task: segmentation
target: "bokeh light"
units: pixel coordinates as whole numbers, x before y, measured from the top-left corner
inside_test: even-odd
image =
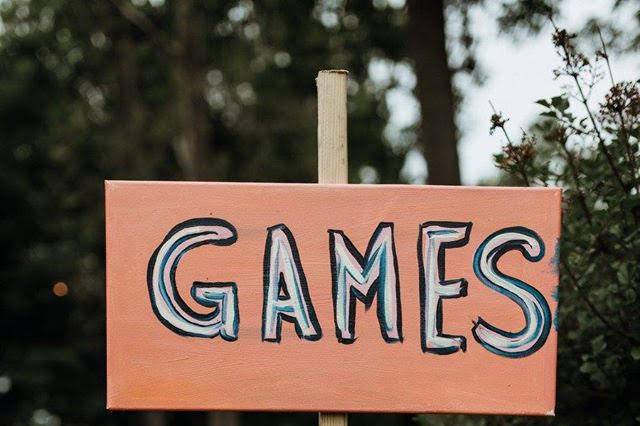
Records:
[[[62,282],[57,282],[53,285],[52,290],[53,294],[58,297],[63,297],[67,295],[68,293],[68,287],[66,283]]]

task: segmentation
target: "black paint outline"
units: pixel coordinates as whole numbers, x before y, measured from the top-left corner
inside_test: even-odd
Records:
[[[334,321],[336,336],[339,342],[345,344],[353,344],[358,338],[343,338],[337,324],[337,276],[335,256],[335,235],[338,234],[342,236],[347,249],[363,269],[377,239],[380,233],[386,228],[391,228],[391,242],[394,268],[396,272],[396,281],[395,285],[397,306],[397,316],[396,320],[399,338],[393,338],[388,335],[383,325],[383,301],[377,297],[377,304],[376,313],[383,338],[387,343],[403,343],[402,315],[400,283],[400,276],[395,245],[394,222],[380,222],[369,240],[364,256],[362,256],[355,246],[342,230],[328,229],[332,282],[332,294],[334,314]],[[349,292],[349,310],[348,328],[351,334],[355,337],[356,298],[365,304],[365,311],[370,308],[373,302],[373,297],[377,294],[379,277],[371,285],[368,292],[364,294],[351,285]]]
[[[224,340],[230,342],[238,339],[240,324],[238,288],[236,282],[209,282],[195,281],[191,288],[190,293],[193,299],[198,301],[199,305],[215,308],[211,314],[214,316],[220,311],[220,303],[216,302],[206,302],[201,300],[197,300],[195,296],[196,290],[200,288],[207,289],[211,288],[228,289],[230,288],[233,294],[233,300],[235,307],[235,325],[234,329],[236,336],[229,336],[223,331],[223,327],[219,332],[219,336]],[[229,302],[225,297],[225,302],[229,303]]]
[[[233,234],[229,238],[218,240],[209,240],[194,244],[187,251],[191,250],[204,245],[229,246],[233,244],[237,241],[238,235],[236,228],[229,222],[225,220],[217,218],[193,218],[182,222],[172,228],[154,251],[149,260],[147,270],[147,287],[149,292],[152,309],[155,315],[161,323],[174,332],[182,336],[206,338],[215,338],[218,334],[211,336],[204,336],[195,333],[187,332],[175,326],[163,318],[157,309],[156,302],[153,290],[153,268],[160,250],[163,245],[177,233],[186,228],[197,226],[219,226],[227,229]],[[215,316],[216,310],[208,314],[204,314],[196,312],[188,306],[179,294],[175,280],[175,276],[178,264],[182,256],[181,254],[170,270],[170,283],[174,298],[179,307],[189,315],[200,320],[208,320]],[[240,313],[238,309],[238,325],[240,321]]]
[[[418,257],[419,279],[420,313],[420,342],[423,353],[432,353],[440,355],[446,355],[461,351],[466,352],[467,345],[465,336],[446,334],[442,332],[443,321],[442,304],[442,299],[455,299],[468,296],[468,281],[464,278],[444,280],[446,270],[445,259],[445,250],[449,248],[457,248],[465,246],[469,241],[473,223],[469,222],[441,221],[428,221],[419,225],[419,230],[417,250]],[[465,233],[462,239],[454,241],[441,243],[437,254],[438,272],[438,279],[440,279],[440,285],[445,286],[460,282],[460,293],[455,296],[439,296],[438,304],[436,310],[436,326],[437,336],[448,338],[461,338],[460,347],[438,348],[426,348],[425,310],[426,286],[426,280],[423,262],[423,229],[432,226],[437,226],[451,228],[463,228]]]
[[[474,254],[473,261],[474,272],[479,280],[488,287],[510,299],[522,309],[526,324],[524,328],[517,332],[509,332],[492,325],[479,316],[471,330],[475,340],[483,347],[494,354],[509,358],[521,358],[529,356],[543,347],[547,340],[550,332],[552,317],[547,300],[537,288],[515,277],[509,276],[498,269],[498,262],[503,255],[510,251],[515,250],[519,251],[527,261],[534,263],[538,262],[544,258],[546,251],[544,240],[532,229],[522,226],[514,226],[504,228],[494,232],[484,239]],[[511,280],[513,284],[533,296],[541,304],[543,317],[541,336],[531,348],[518,352],[505,352],[483,341],[477,336],[476,329],[481,324],[489,330],[506,337],[514,337],[520,334],[531,324],[524,303],[512,292],[486,279],[480,272],[478,264],[480,256],[486,244],[495,237],[509,232],[520,233],[535,239],[540,245],[540,253],[535,256],[530,255],[524,248],[526,241],[520,240],[510,240],[496,247],[491,253],[495,253],[491,262],[491,267],[497,275],[506,280]]]
[[[322,339],[322,330],[317,318],[308,288],[308,284],[306,278],[295,239],[288,227],[283,223],[267,227],[267,236],[265,247],[263,262],[263,299],[262,322],[262,341],[280,343],[281,339],[281,334],[282,320],[294,324],[296,333],[300,339],[311,341],[316,341]],[[285,313],[277,312],[276,338],[265,338],[265,324],[268,294],[270,261],[272,242],[272,231],[279,230],[284,233],[290,246],[294,262],[299,274],[302,297],[306,302],[309,318],[316,329],[316,334],[305,337],[296,318]],[[281,298],[281,290],[283,282],[282,274],[278,279],[278,289],[277,296],[279,300],[287,300]]]

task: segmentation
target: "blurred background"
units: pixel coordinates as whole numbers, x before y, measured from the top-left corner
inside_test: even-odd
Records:
[[[117,413],[105,411],[105,349],[103,180],[108,179],[316,182],[316,74],[320,69],[349,69],[349,141],[350,181],[354,183],[514,184],[494,166],[493,157],[505,140],[489,134],[490,102],[510,115],[512,129],[529,128],[539,122],[537,99],[554,96],[562,87],[552,71],[559,61],[551,40],[551,20],[578,33],[585,47],[598,46],[597,28],[607,42],[617,78],[635,81],[640,73],[640,2],[632,0],[562,1],[508,0],[239,0],[0,0],[0,233],[4,248],[1,262],[0,425],[185,425],[316,424],[316,414]],[[559,372],[558,416],[555,420],[452,416],[351,416],[351,424],[512,424],[516,423],[629,424],[640,421],[638,403],[631,402],[634,381],[603,384],[578,367]],[[561,366],[600,347],[570,348],[561,328]],[[611,361],[621,377],[638,374],[637,360],[622,358]]]

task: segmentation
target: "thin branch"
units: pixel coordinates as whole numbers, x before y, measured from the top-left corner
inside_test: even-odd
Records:
[[[526,172],[524,165],[520,162],[516,162],[517,167],[520,174],[525,184],[525,186],[530,187],[531,185],[530,181]],[[514,146],[514,145],[508,133],[505,128],[504,122],[501,123],[503,124],[496,126],[500,128],[506,139],[509,146]],[[495,107],[491,101],[488,101],[493,111],[494,115],[499,115]]]
[[[598,127],[594,117],[588,104],[587,98],[585,96],[578,78],[574,74],[573,77],[581,97],[581,101],[589,117],[597,137],[599,147],[605,156],[609,166],[624,193],[628,192],[625,185],[610,153],[606,146],[605,141]]]
[[[599,26],[596,26],[597,30],[602,47],[602,52],[607,66],[611,84],[613,86],[615,86],[615,80],[613,75],[612,68],[610,62],[609,57],[603,37]]]
[[[567,159],[567,163],[571,171],[571,174],[577,189],[578,199],[589,225],[593,225],[592,215],[587,205],[586,201],[586,197],[580,183],[578,167],[575,163],[573,156],[566,145],[566,140],[563,135],[563,139],[558,142],[561,148],[565,154]]]
[[[157,27],[149,17],[126,1],[120,0],[110,0],[111,2],[125,19],[142,31],[153,41],[168,52],[173,54],[181,48],[180,44],[176,41],[169,38],[164,35],[160,28]]]
[[[588,101],[578,77],[578,72],[574,70],[573,72],[568,72],[568,75],[571,76],[580,95],[579,99],[586,111],[597,137],[599,148],[605,156],[608,164],[617,181],[625,194],[628,191],[625,185],[610,153],[606,146],[604,138],[601,133],[594,116],[588,103]],[[571,61],[572,55],[567,46],[568,41],[558,44],[561,46],[567,66],[571,67]],[[552,19],[552,23],[556,31],[559,30]]]
[[[640,194],[640,183],[636,175],[638,169],[632,147],[629,140],[629,135],[626,126],[624,115],[620,109],[617,113],[620,123],[620,127],[626,150],[627,157],[632,168],[631,173],[636,189]],[[616,83],[613,74],[609,56],[600,28],[598,26],[597,29],[602,48],[602,56],[604,57],[607,67],[612,87],[616,87]]]

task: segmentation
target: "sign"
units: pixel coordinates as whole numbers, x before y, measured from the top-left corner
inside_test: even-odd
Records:
[[[130,182],[106,181],[107,301],[107,404],[110,409],[143,409],[501,413],[552,415],[555,405],[556,325],[561,189],[540,189],[434,186]]]

